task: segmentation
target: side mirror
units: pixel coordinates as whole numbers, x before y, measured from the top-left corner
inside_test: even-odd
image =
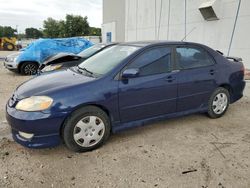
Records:
[[[122,78],[126,79],[130,78],[134,78],[138,76],[139,74],[139,69],[133,68],[129,69],[125,69],[127,70],[123,71],[122,76]]]

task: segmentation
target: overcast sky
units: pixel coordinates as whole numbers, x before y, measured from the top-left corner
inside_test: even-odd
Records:
[[[25,28],[29,27],[42,28],[43,24],[43,20],[47,19],[49,17],[56,19],[64,19],[67,14],[72,14],[77,15],[88,16],[88,20],[91,26],[96,27],[101,27],[102,21],[102,0],[0,0],[0,25],[5,26],[11,26],[15,29],[17,24],[19,33],[24,32]]]

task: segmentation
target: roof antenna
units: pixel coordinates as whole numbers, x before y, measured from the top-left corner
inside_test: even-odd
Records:
[[[184,36],[184,37],[181,41],[185,40],[188,35],[189,37],[189,34],[191,34],[196,28],[195,26],[190,32]]]

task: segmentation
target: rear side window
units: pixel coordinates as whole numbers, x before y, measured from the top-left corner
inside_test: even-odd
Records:
[[[201,49],[190,47],[177,47],[176,50],[176,58],[180,69],[188,69],[202,67],[209,66],[214,64],[214,60],[203,50]]]
[[[139,70],[139,76],[145,76],[149,75],[165,73],[170,71],[171,69],[171,48],[167,47],[158,47],[160,48],[156,48],[148,50],[134,60],[128,67],[129,68],[138,68]]]

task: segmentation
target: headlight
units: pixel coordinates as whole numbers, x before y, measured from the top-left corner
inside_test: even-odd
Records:
[[[20,52],[18,52],[7,56],[6,59],[7,62],[16,62],[16,61],[20,54]]]
[[[9,62],[13,62],[14,60],[13,56],[12,58],[7,58],[8,63]]]
[[[6,60],[6,62],[14,62],[14,57],[7,57]]]
[[[52,104],[53,103],[53,99],[49,97],[45,96],[31,96],[33,97],[26,98],[22,100],[17,103],[16,108],[17,110],[28,111],[40,111],[48,109]]]
[[[61,68],[62,67],[61,63],[60,65],[53,65],[45,66],[42,70],[42,72],[46,72],[56,70]]]

